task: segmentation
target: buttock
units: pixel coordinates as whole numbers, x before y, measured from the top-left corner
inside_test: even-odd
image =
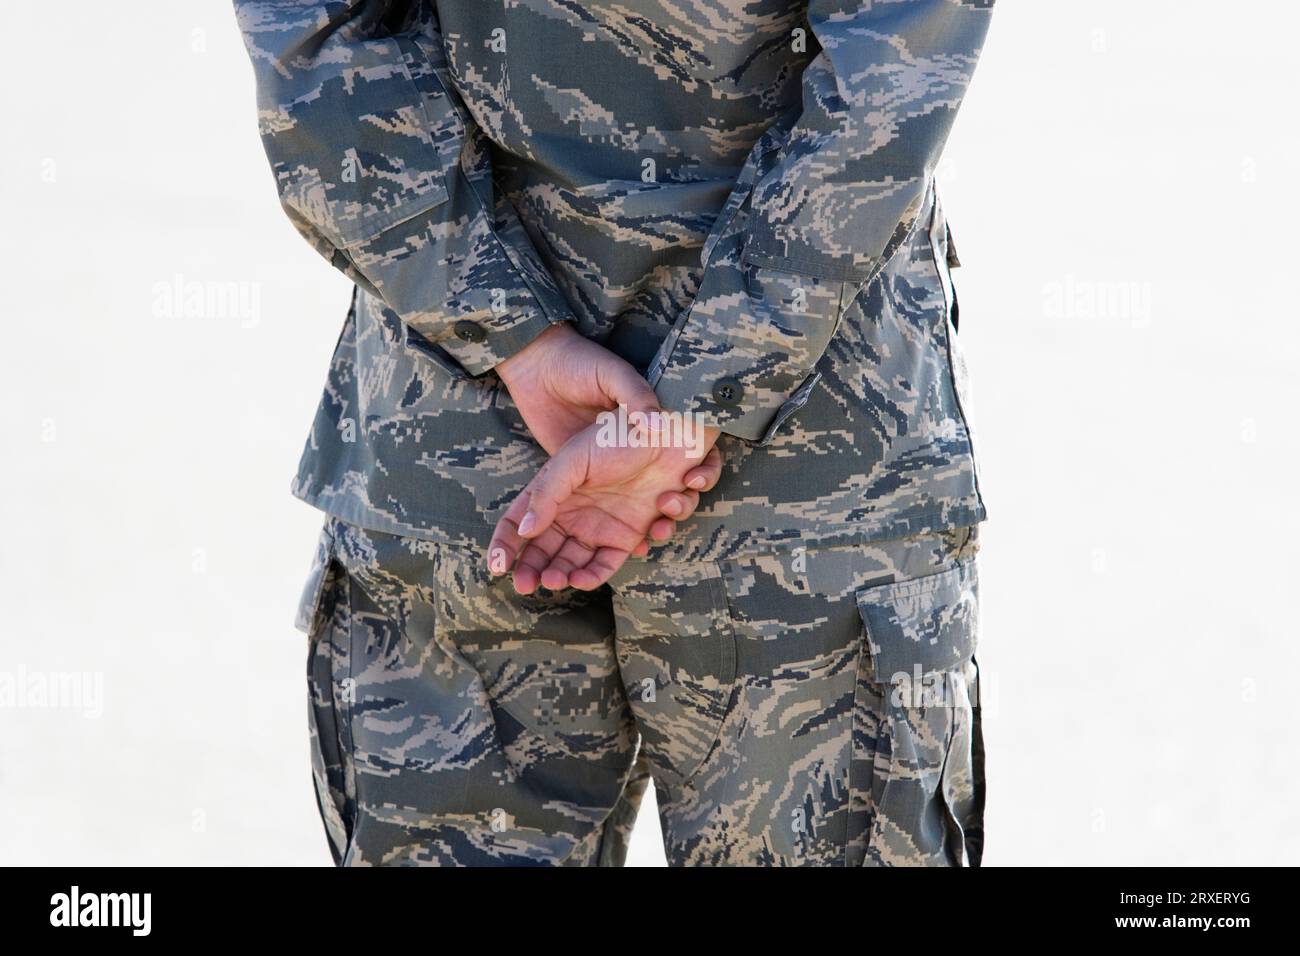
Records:
[[[982,840],[983,760],[978,711],[976,528],[970,527],[861,546],[815,550],[794,549],[709,564],[640,564],[614,579],[617,640],[629,701],[656,779],[669,861],[685,864],[932,865],[978,862]]]
[[[668,861],[676,865],[941,865],[978,863],[982,847],[983,761],[976,659],[978,626],[977,529],[963,528],[866,545],[776,551],[716,561],[632,561],[600,591],[517,595],[506,578],[492,578],[476,550],[372,532],[332,520],[325,527],[298,620],[311,637],[308,677],[314,770],[321,813],[335,858],[346,864],[583,865],[621,861],[646,775],[656,785]]]

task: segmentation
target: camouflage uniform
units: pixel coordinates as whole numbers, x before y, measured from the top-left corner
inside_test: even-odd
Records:
[[[978,863],[982,848],[983,758],[975,661],[977,591],[974,528],[865,545],[753,555],[720,561],[632,561],[602,591],[517,594],[505,580],[489,578],[482,549],[373,532],[331,518],[323,535],[299,623],[313,635],[309,674],[317,794],[335,858],[344,864],[620,865],[647,773],[655,780],[668,860],[679,865],[936,865]]]
[[[552,323],[565,321],[643,370],[668,410],[702,413],[722,429],[723,479],[674,539],[596,595],[517,599],[484,589],[477,615],[509,617],[497,638],[542,627],[551,608],[635,607],[620,580],[642,573],[642,595],[661,589],[665,616],[654,639],[700,645],[709,628],[673,607],[685,579],[795,555],[898,579],[948,575],[919,602],[891,598],[929,654],[968,653],[964,662],[945,661],[946,682],[969,687],[970,605],[926,607],[927,601],[973,595],[973,567],[908,561],[984,520],[968,426],[951,270],[957,260],[932,173],[983,43],[993,0],[234,0],[257,76],[262,136],[287,214],[312,245],[358,284],[293,490],[333,517],[331,541],[366,528],[378,551],[459,555],[467,570],[444,580],[471,593],[467,557],[486,545],[498,516],[545,459],[492,369]],[[703,786],[731,823],[731,850],[675,821],[675,860],[830,860],[822,847],[739,831],[740,800],[755,813],[785,812],[790,796],[760,796],[744,772],[729,783],[673,754],[707,739],[705,710],[734,721],[750,700],[741,668],[704,677],[713,701],[682,704],[673,718],[630,710],[658,787]],[[590,861],[618,851],[575,823],[594,812],[612,834],[627,823],[587,764],[624,766],[627,754],[609,729],[575,729],[565,752],[551,752],[541,697],[520,746],[498,720],[490,776],[563,762],[575,793],[545,804],[572,824],[541,823],[520,840],[518,858]],[[791,667],[807,666],[794,625],[817,622],[828,649],[853,623],[830,614],[847,592],[768,574],[747,611],[743,588],[707,612],[736,632],[788,620]],[[451,808],[383,795],[384,811],[341,785],[322,804],[341,800],[335,831],[364,830],[372,810],[397,828],[452,827]],[[318,624],[315,660],[330,659],[342,616],[374,623],[385,613],[349,563],[332,558],[331,625]],[[866,807],[848,814],[847,859],[855,859],[875,787],[832,784],[834,761],[823,747],[827,788],[803,808],[821,827],[839,798]],[[934,782],[929,758],[972,730],[970,706],[960,703],[945,736],[920,725],[900,780]],[[517,858],[468,824],[451,850],[409,849],[413,859]],[[926,842],[900,824],[897,847],[883,833],[870,858],[960,860],[950,840],[941,854],[899,848]],[[474,693],[471,671],[447,672],[446,707]],[[353,862],[401,855],[407,842],[349,848]],[[750,768],[759,757],[715,734],[718,756]],[[808,719],[839,690],[808,676]],[[428,689],[404,697],[418,725],[416,700],[438,713],[432,670]],[[406,618],[389,617],[389,638],[419,645]],[[359,762],[322,758],[330,774],[359,777]],[[863,610],[854,638],[859,649],[877,639]],[[611,690],[586,689],[599,698],[583,719],[616,705]],[[568,831],[568,851],[532,846]],[[866,690],[848,701],[872,725]],[[636,642],[631,622],[614,629],[616,642]],[[427,605],[442,609],[467,600],[447,593]],[[778,748],[763,760],[815,759]],[[806,599],[828,603],[821,614],[798,610]],[[431,751],[400,766],[437,766]],[[864,729],[854,753],[881,740]],[[784,667],[785,653],[759,663]]]

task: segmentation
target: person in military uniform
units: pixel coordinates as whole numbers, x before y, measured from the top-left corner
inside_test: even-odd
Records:
[[[642,793],[654,782],[670,865],[978,865],[983,849],[984,775],[977,662],[978,526],[986,516],[974,463],[952,270],[959,263],[932,174],[977,62],[994,3],[979,0],[234,0],[257,80],[260,129],[285,211],[304,238],[357,285],[292,490],[327,516],[297,622],[311,636],[308,669],[315,786],[333,857],[343,865],[621,865]],[[608,427],[612,414],[637,418],[636,441]]]

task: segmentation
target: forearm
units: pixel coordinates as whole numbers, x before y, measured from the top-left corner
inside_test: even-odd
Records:
[[[697,295],[656,356],[648,376],[666,409],[701,415],[728,434],[763,444],[806,402],[818,383],[817,367],[835,335],[842,314],[908,237],[924,204],[933,170],[976,65],[993,0],[810,0],[809,21],[823,49],[803,71],[803,110],[774,124],[755,147],[705,249],[704,273]]]
[[[520,229],[506,228],[514,211],[494,196],[489,149],[452,84],[435,13],[429,5],[360,0],[301,2],[234,0],[239,21],[254,68],[262,138],[286,213],[314,249],[392,310],[421,337],[438,344],[471,374],[481,374],[526,345],[551,323],[571,318],[569,307]]]

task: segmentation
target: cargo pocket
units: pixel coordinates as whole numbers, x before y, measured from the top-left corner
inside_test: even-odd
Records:
[[[856,596],[865,636],[855,697],[851,786],[853,796],[847,862],[871,866],[922,866],[979,865],[982,850],[984,782],[975,654],[977,641],[978,585],[975,564],[969,562],[937,575],[863,590]]]
[[[674,789],[688,784],[720,744],[720,734],[731,703],[737,672],[737,647],[725,589],[714,565],[701,563],[691,567],[674,567],[679,576],[675,585],[667,587],[651,579],[623,586],[614,598],[619,631],[615,642],[619,672],[640,733],[642,749],[658,785]]]
[[[310,640],[307,665],[309,731],[313,778],[318,806],[335,863],[342,862],[352,837],[356,816],[356,787],[351,736],[352,706],[355,700],[355,683],[352,673],[350,578],[333,557],[333,540],[328,528],[324,531],[298,613],[299,626],[308,632]]]

